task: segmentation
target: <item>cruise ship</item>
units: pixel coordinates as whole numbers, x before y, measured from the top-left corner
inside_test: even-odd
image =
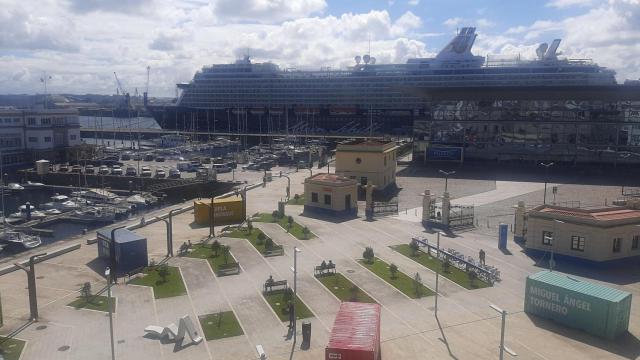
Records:
[[[154,117],[163,128],[174,130],[243,133],[374,135],[400,134],[413,136],[416,149],[415,159],[436,159],[439,146],[461,148],[455,155],[468,157],[520,159],[529,152],[537,157],[571,161],[580,161],[576,156],[581,140],[589,152],[608,151],[637,151],[618,147],[639,145],[640,133],[633,123],[638,121],[637,85],[618,85],[614,72],[587,59],[567,59],[559,56],[560,39],[538,45],[535,59],[474,56],[472,49],[477,36],[475,27],[464,27],[434,58],[413,58],[402,64],[380,64],[370,54],[354,57],[354,65],[342,70],[326,68],[315,71],[284,69],[270,62],[255,63],[248,57],[229,64],[206,66],[196,73],[192,81],[177,85],[180,92],[175,105],[153,108]],[[503,155],[492,144],[517,143],[515,154],[506,148]],[[631,126],[623,129],[621,124],[602,133],[605,119]],[[556,146],[567,145],[556,155],[544,150]],[[566,122],[574,122],[574,126],[564,127]],[[603,147],[593,151],[592,144]],[[428,148],[435,149],[431,156]]]

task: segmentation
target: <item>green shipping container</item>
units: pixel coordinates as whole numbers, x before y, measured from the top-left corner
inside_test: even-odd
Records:
[[[525,293],[525,312],[546,318],[570,327],[576,328],[597,336],[609,339],[614,339],[628,330],[632,295],[626,292],[581,280],[557,272],[543,271],[527,277]]]

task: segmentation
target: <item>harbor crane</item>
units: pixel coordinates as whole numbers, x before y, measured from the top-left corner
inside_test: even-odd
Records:
[[[124,90],[124,89],[118,77],[116,72],[114,70],[114,76],[116,81],[117,87],[117,95],[123,95],[124,97],[124,106],[127,108],[131,107],[130,106],[130,94]]]

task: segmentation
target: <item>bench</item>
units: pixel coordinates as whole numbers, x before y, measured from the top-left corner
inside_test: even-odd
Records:
[[[321,265],[317,266],[314,267],[314,273],[316,276],[320,276],[328,274],[335,274],[336,272],[336,267],[334,263],[330,260],[327,264],[324,260]]]
[[[276,292],[278,290],[287,290],[288,288],[288,284],[287,280],[272,281],[271,277],[269,281],[268,279],[264,284],[263,291],[265,293],[269,293],[273,292],[275,287]]]
[[[218,265],[217,270],[217,275],[220,276],[232,275],[239,274],[240,272],[240,268],[239,263],[232,263],[230,264],[224,264]]]

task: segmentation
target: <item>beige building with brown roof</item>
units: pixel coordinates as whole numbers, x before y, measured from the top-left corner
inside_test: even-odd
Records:
[[[332,174],[320,173],[306,179],[304,184],[305,190],[305,202],[304,209],[305,213],[316,213],[334,216],[353,216],[357,215],[357,184],[355,180]]]
[[[376,186],[376,190],[382,190],[395,183],[397,156],[397,147],[394,141],[368,140],[357,140],[338,144],[336,151],[336,174],[355,180],[359,184],[363,186],[369,182]]]
[[[526,226],[525,245],[528,250],[544,251],[579,258],[596,262],[601,262],[624,259],[634,257],[640,257],[640,210],[617,206],[613,207],[591,208],[568,208],[550,205],[541,205],[529,211]]]

